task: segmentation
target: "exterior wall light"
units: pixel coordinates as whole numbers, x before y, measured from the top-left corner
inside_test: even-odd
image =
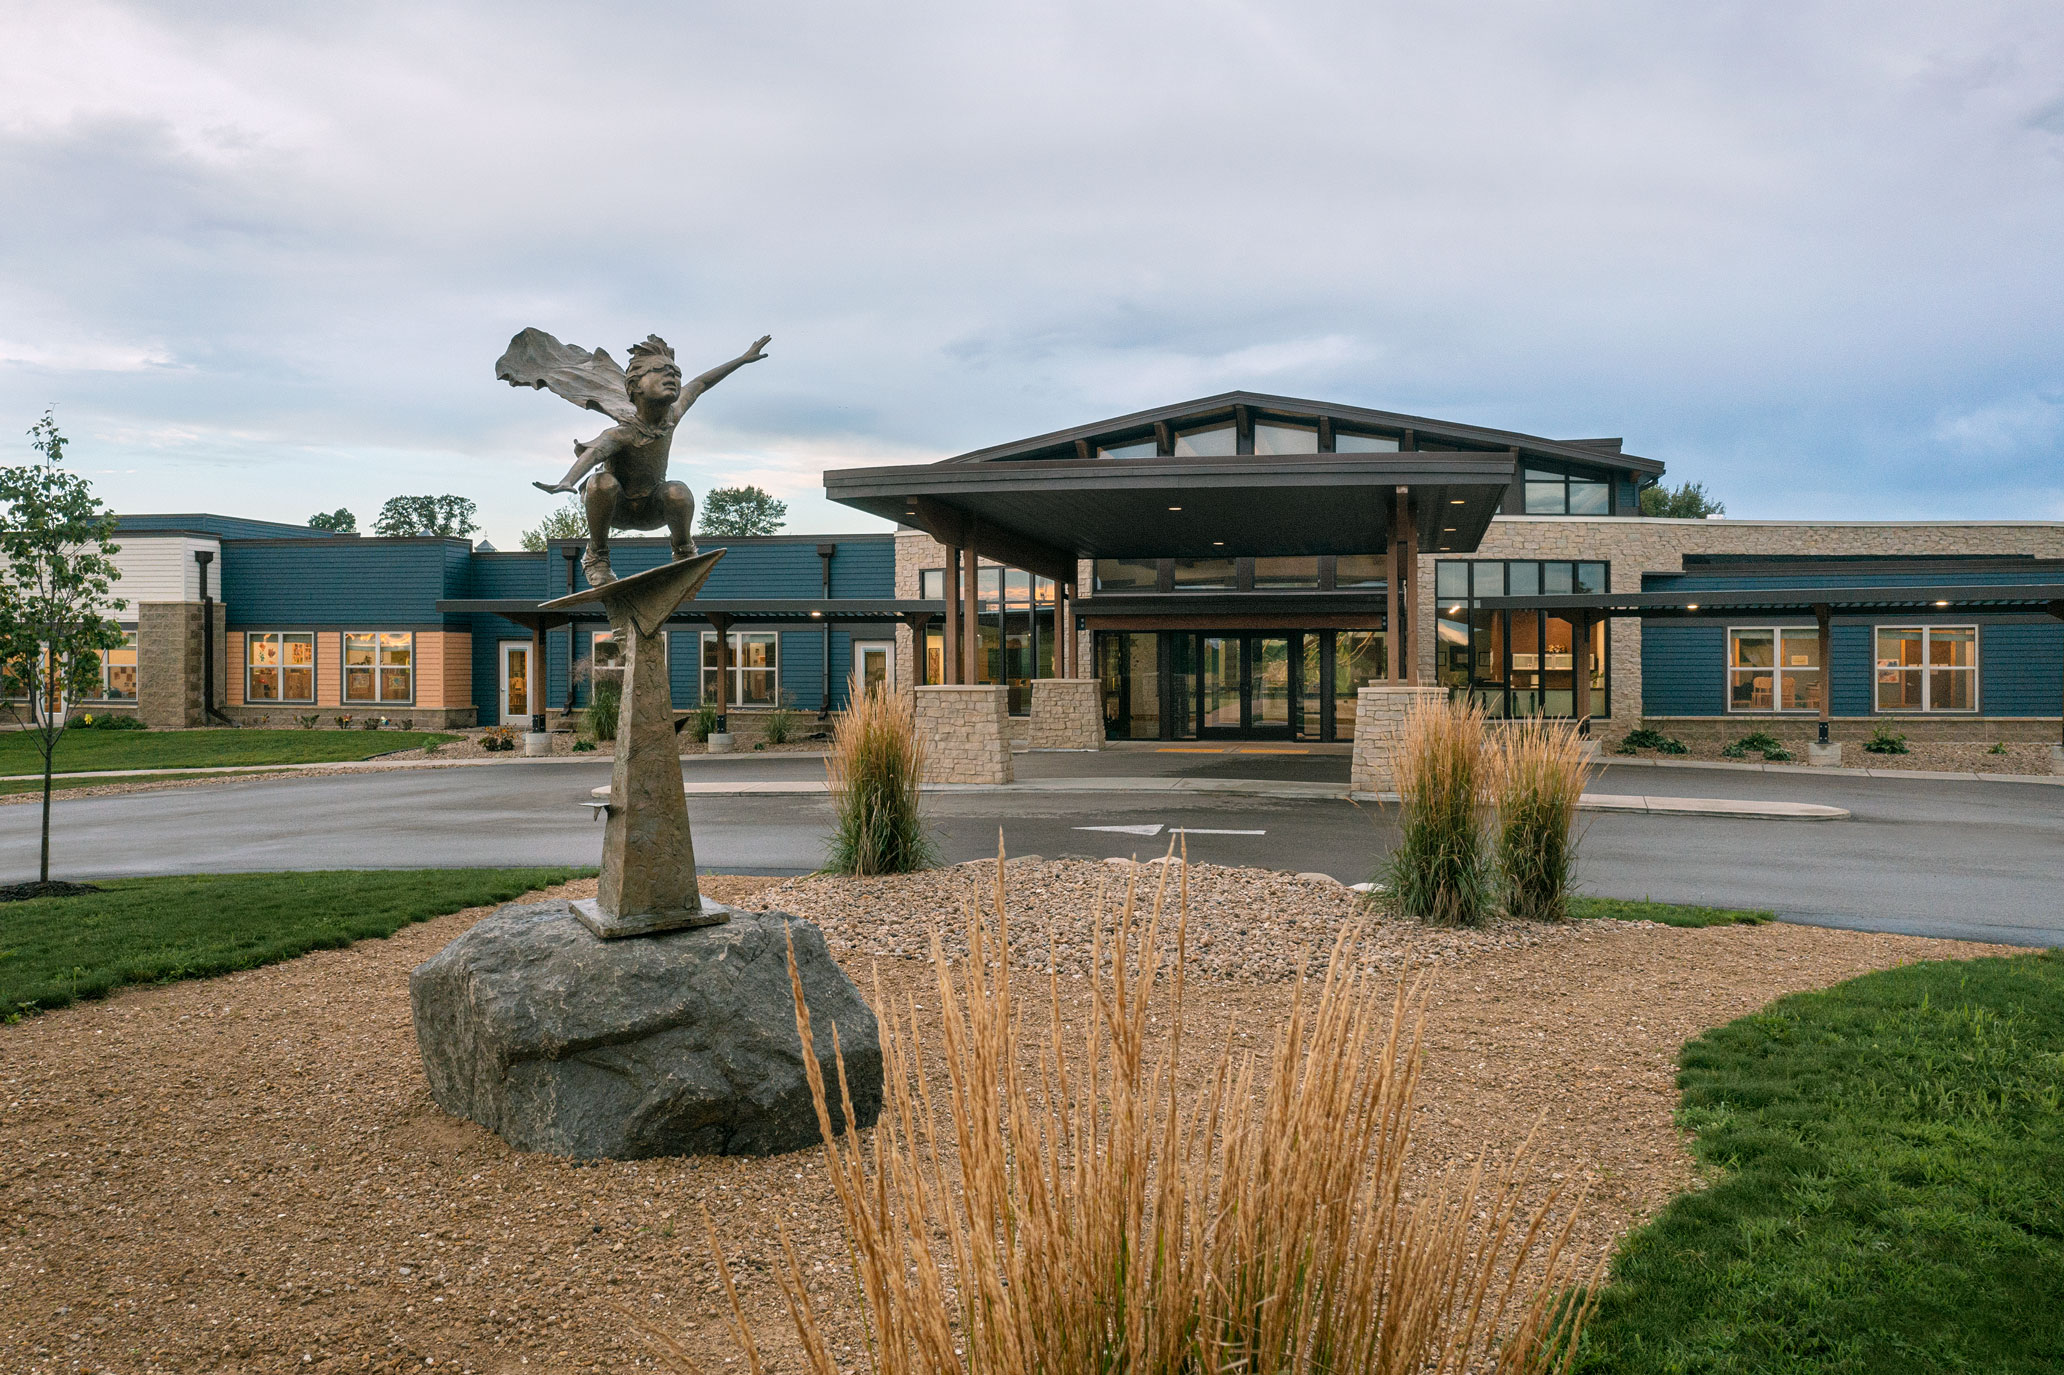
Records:
[[[1938,607],[1947,607],[1951,604],[1946,600],[1938,600],[1933,604]]]
[[[1694,611],[1700,608],[1698,603],[1688,603],[1684,609],[1688,611]]]

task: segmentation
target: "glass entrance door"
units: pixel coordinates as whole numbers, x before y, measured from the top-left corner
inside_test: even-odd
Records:
[[[1292,658],[1297,649],[1292,637],[1251,634],[1198,635],[1197,641],[1198,736],[1289,737],[1298,706],[1299,688]]]

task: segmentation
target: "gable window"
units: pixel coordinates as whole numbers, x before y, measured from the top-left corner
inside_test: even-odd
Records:
[[[1730,712],[1818,711],[1825,677],[1819,654],[1818,631],[1812,627],[1730,627],[1728,631],[1728,708]]]
[[[1336,429],[1334,436],[1335,452],[1340,453],[1371,453],[1399,451],[1400,445],[1398,438],[1357,433]]]
[[[315,660],[313,632],[246,632],[247,675],[245,697],[246,702],[311,703],[315,700],[314,681]]]
[[[1157,444],[1152,438],[1113,445],[1100,446],[1096,453],[1100,459],[1115,460],[1125,460],[1155,457],[1157,453]]]
[[[1278,421],[1258,421],[1254,422],[1254,454],[1262,455],[1314,454],[1318,452],[1318,431],[1316,426]]]
[[[1220,457],[1235,456],[1237,452],[1237,429],[1231,421],[1176,432],[1173,453],[1179,457]]]
[[[1611,513],[1610,484],[1604,479],[1580,473],[1566,473],[1529,466],[1524,472],[1524,512],[1528,514],[1565,515],[1607,515]]]
[[[409,632],[348,632],[343,635],[343,681],[342,700],[347,703],[381,703],[406,704],[413,701],[413,634]]]
[[[1876,710],[1883,712],[1964,712],[1977,710],[1977,635],[1975,626],[1880,627],[1876,627]]]

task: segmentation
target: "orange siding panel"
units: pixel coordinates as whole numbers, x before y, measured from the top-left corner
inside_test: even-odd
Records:
[[[330,631],[316,633],[316,682],[317,706],[321,708],[336,708],[341,706],[342,669],[341,632]]]
[[[240,706],[244,704],[245,668],[245,637],[243,632],[228,632],[227,637],[227,705]]]
[[[439,705],[445,708],[462,708],[472,704],[472,649],[470,632],[444,632],[439,635],[444,657],[440,684],[442,696]]]

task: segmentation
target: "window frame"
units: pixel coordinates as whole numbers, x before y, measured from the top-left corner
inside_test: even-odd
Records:
[[[1826,662],[1801,671],[1783,663],[1783,648],[1787,632],[1797,636],[1803,633],[1818,642],[1817,627],[1809,624],[1752,623],[1726,626],[1723,659],[1723,699],[1728,716],[1817,716],[1821,709],[1817,703],[1795,708],[1777,704],[1786,700],[1784,680],[1798,673],[1818,674],[1823,694],[1831,694],[1830,667]],[[1771,707],[1735,707],[1734,702],[1734,677],[1737,672],[1757,672],[1757,667],[1739,668],[1735,661],[1735,636],[1740,632],[1767,632],[1772,636]],[[1831,695],[1826,698],[1831,708]]]
[[[136,705],[140,704],[140,670],[139,633],[137,629],[124,627],[125,643],[112,650],[99,652],[100,670],[99,694],[91,700],[97,703]],[[125,649],[133,656],[125,666],[129,668],[135,683],[127,697],[111,695],[109,688],[110,665],[108,654]]]
[[[727,631],[727,651],[726,670],[730,677],[727,695],[727,710],[771,709],[781,705],[783,691],[780,678],[781,632],[777,630],[734,630]],[[716,632],[712,629],[697,631],[697,685],[699,705],[714,705],[717,667],[712,663]],[[747,640],[767,643],[772,649],[764,666],[748,666],[743,661],[742,649]],[[745,690],[747,674],[766,676],[772,692],[765,700],[749,700]]]
[[[1981,713],[1980,687],[1981,636],[1979,623],[1936,623],[1888,622],[1871,625],[1872,651],[1872,715],[1934,715],[1975,716]],[[1879,657],[1878,636],[1886,632],[1919,632],[1921,639],[1921,661],[1910,668],[1903,665],[1886,668]],[[1929,649],[1933,634],[1938,631],[1970,632],[1971,661],[1967,666],[1937,667],[1930,662]],[[1916,708],[1881,708],[1879,694],[1883,675],[1888,672],[1913,673],[1919,676],[1921,705]],[[1932,704],[1932,675],[1938,671],[1968,674],[1970,705],[1965,707],[1937,707]]]
[[[244,636],[245,676],[243,700],[245,704],[312,705],[318,701],[318,680],[320,661],[317,636],[313,630],[246,630]],[[290,640],[297,643],[305,641],[309,647],[309,695],[305,697],[290,697],[285,695],[286,660],[285,649]],[[277,695],[259,697],[252,692],[252,672],[261,667],[271,667],[277,674]],[[273,665],[262,666],[252,663],[252,651],[255,644],[268,640],[275,644],[280,656]]]
[[[1481,610],[1479,603],[1485,597],[1512,595],[1561,595],[1542,593],[1549,567],[1568,568],[1572,590],[1585,581],[1583,570],[1592,569],[1600,584],[1593,591],[1609,592],[1612,585],[1612,561],[1592,558],[1570,559],[1475,558],[1437,559],[1432,583],[1437,683],[1479,702],[1500,719],[1527,715],[1515,710],[1516,695],[1525,690],[1546,695],[1546,687],[1514,688],[1515,617],[1535,616],[1536,666],[1519,671],[1541,674],[1562,671],[1572,673],[1572,706],[1574,710],[1575,628],[1572,620],[1572,664],[1563,671],[1546,666],[1548,617],[1571,618],[1574,613]],[[1614,654],[1610,619],[1601,615],[1591,623],[1598,653],[1591,695],[1591,718],[1595,721],[1613,717]],[[1460,626],[1467,669],[1467,684],[1453,683],[1442,671],[1442,622]],[[1485,637],[1501,649],[1502,677],[1486,677],[1477,652]],[[1467,592],[1441,594],[1442,569],[1463,568]],[[1513,585],[1515,568],[1529,569],[1533,591],[1519,591]],[[1479,590],[1478,568],[1498,567],[1495,585]],[[1495,633],[1491,628],[1485,617],[1495,620]],[[1565,720],[1572,718],[1557,715],[1548,719]]]
[[[348,707],[414,706],[417,699],[417,637],[414,631],[361,630],[343,630],[339,634],[339,704]],[[408,676],[408,692],[406,697],[397,698],[384,696],[384,675],[391,670],[382,657],[388,646],[383,642],[390,637],[405,637],[407,641],[408,662],[404,670]],[[353,665],[350,660],[353,637],[372,637],[372,665],[374,695],[370,698],[350,696],[349,684]]]
[[[1544,516],[1583,517],[1611,516],[1616,514],[1617,484],[1610,473],[1582,472],[1522,461],[1515,481],[1520,490],[1519,514]],[[1574,484],[1602,488],[1605,499],[1602,511],[1573,512],[1571,491]],[[1558,486],[1561,494],[1559,510],[1535,510],[1531,504],[1529,489],[1536,486]]]

